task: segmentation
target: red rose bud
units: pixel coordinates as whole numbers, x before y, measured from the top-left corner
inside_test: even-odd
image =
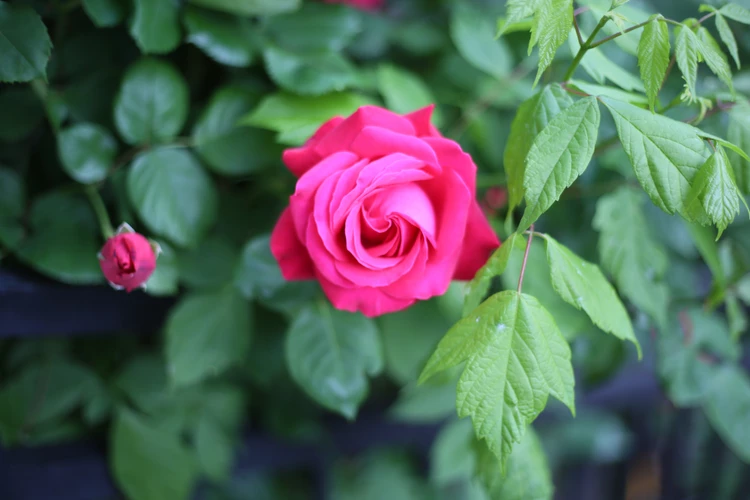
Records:
[[[156,268],[156,259],[160,250],[158,244],[150,242],[146,237],[133,231],[129,225],[124,223],[118,229],[116,234],[107,240],[98,256],[101,269],[104,275],[112,287],[118,290],[124,289],[129,292],[139,287],[145,288],[145,284]]]

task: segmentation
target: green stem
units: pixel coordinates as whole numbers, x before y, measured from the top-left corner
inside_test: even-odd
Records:
[[[89,185],[84,188],[86,193],[94,210],[99,223],[102,235],[105,240],[111,238],[114,234],[114,230],[112,225],[105,205],[98,191],[94,186]]]
[[[599,22],[583,45],[579,49],[575,57],[567,71],[562,81],[567,81],[571,79],[575,70],[581,61],[584,55],[593,42],[594,38],[609,20],[607,17],[602,17]]]
[[[699,25],[701,24],[706,20],[716,15],[716,11],[713,11],[709,13],[700,18],[697,22]]]
[[[589,45],[589,49],[597,47],[622,35],[630,32],[640,28],[644,26],[651,21],[645,21],[619,32],[609,36],[595,43]]]

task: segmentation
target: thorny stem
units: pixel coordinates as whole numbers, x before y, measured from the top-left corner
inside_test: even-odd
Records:
[[[114,231],[110,219],[103,201],[97,190],[94,186],[89,185],[85,187],[86,193],[95,212],[99,223],[102,235],[105,240],[108,239],[114,235]]]
[[[588,38],[581,46],[579,50],[567,71],[563,79],[565,81],[570,80],[575,70],[581,61],[585,53],[591,46],[595,37],[608,21],[608,17],[602,17]]]
[[[531,224],[529,231],[529,238],[527,242],[521,269],[518,284],[517,290],[519,294],[522,292],[522,286],[526,268],[530,249],[534,234],[534,224]]]

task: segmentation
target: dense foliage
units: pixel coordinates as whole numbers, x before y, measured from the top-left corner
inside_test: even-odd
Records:
[[[406,449],[391,449],[336,463],[331,471],[334,498],[457,498],[548,499],[554,494],[553,472],[599,435],[610,444],[588,458],[611,461],[626,455],[627,428],[616,414],[575,407],[578,397],[622,371],[638,365],[655,370],[673,407],[697,409],[731,451],[732,471],[750,462],[750,379],[741,364],[750,292],[750,225],[746,201],[750,188],[750,81],[742,67],[750,51],[750,5],[656,0],[393,0],[366,8],[308,0],[20,0],[0,3],[0,204],[0,264],[3,272],[34,274],[72,285],[105,285],[97,256],[116,225],[127,223],[157,245],[138,240],[145,252],[161,249],[144,293],[176,299],[161,333],[128,332],[103,338],[0,340],[0,438],[6,447],[69,441],[89,435],[107,436],[111,474],[124,495],[135,500],[186,499],[201,478],[225,498],[309,498],[309,485],[303,475],[281,480],[271,474],[232,481],[233,460],[247,425],[266,433],[325,447],[331,413],[353,422],[364,410],[387,411],[390,419],[415,423],[445,422],[432,450],[429,477],[422,477]],[[436,103],[431,123],[469,152],[478,167],[476,187],[484,212],[503,243],[470,282],[455,281],[444,295],[374,318],[334,308],[315,280],[285,281],[269,245],[271,232],[298,180],[281,163],[283,149],[302,145],[325,121],[372,103],[402,114]],[[546,407],[559,423],[537,433],[531,424]],[[733,495],[729,479],[721,491]]]

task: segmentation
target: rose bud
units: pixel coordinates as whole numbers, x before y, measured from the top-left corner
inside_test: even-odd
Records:
[[[335,117],[323,124],[302,147],[287,149],[283,155],[283,162],[298,179],[295,192],[273,231],[269,246],[287,280],[316,279],[336,309],[359,311],[370,317],[404,309],[417,301],[444,294],[453,280],[470,280],[500,243],[476,200],[476,165],[455,141],[443,137],[431,123],[432,105],[403,116],[375,106],[364,106],[347,118]]]
[[[157,257],[160,251],[158,244],[152,242],[142,235],[137,233],[127,224],[123,223],[118,229],[115,235],[108,239],[98,255],[101,270],[111,286],[118,290],[124,289],[128,292],[140,287],[145,289],[145,284],[155,269]]]

